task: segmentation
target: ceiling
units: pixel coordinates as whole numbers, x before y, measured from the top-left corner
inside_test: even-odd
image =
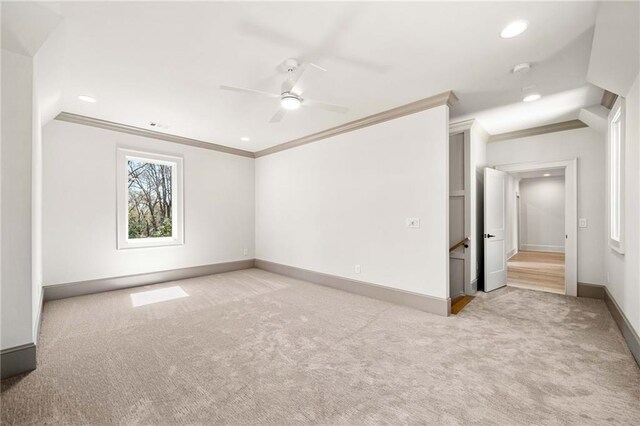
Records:
[[[594,2],[458,2],[440,3],[408,2],[236,3],[174,2],[68,2],[45,5],[61,18],[52,38],[43,48],[51,51],[41,65],[56,70],[60,110],[146,128],[152,120],[170,126],[160,131],[248,150],[259,150],[451,89],[460,100],[451,109],[452,121],[476,116],[489,133],[499,133],[576,118],[580,108],[599,103],[603,91],[585,82],[597,8]],[[268,123],[277,108],[277,100],[219,90],[219,84],[242,86],[277,93],[285,76],[278,68],[282,61],[291,57],[321,65],[327,72],[311,70],[303,96],[351,107],[346,115],[306,108],[288,113],[281,123]],[[515,19],[526,19],[531,23],[527,32],[510,40],[498,37],[503,27]],[[522,104],[522,87],[534,84],[543,97],[540,101]],[[532,62],[532,71],[519,76],[509,72],[513,66],[522,62]],[[90,105],[77,99],[82,93],[95,97],[98,102]],[[246,135],[251,141],[239,140]]]
[[[565,168],[553,168],[551,169],[544,169],[528,171],[520,172],[513,172],[509,174],[511,174],[518,179],[529,179],[533,178],[554,177],[565,176]]]

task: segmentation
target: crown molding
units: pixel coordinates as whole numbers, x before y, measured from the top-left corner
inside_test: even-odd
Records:
[[[62,112],[54,118],[57,120],[99,128],[113,131],[165,141],[252,158],[256,158],[293,148],[352,131],[444,105],[450,106],[458,100],[453,91],[447,91],[442,93],[347,123],[325,130],[255,152],[248,151],[216,144],[141,128],[91,117],[66,112]]]
[[[445,105],[449,106],[458,99],[452,91],[448,91],[436,95],[398,107],[369,116],[353,121],[322,131],[255,152],[255,157],[257,158],[293,148],[363,128],[408,115]]]
[[[578,119],[536,127],[510,132],[492,135],[489,138],[489,142],[496,142],[506,140],[526,137],[540,135],[550,133],[570,130],[587,127],[587,125]]]
[[[490,136],[489,134],[475,118],[471,119],[450,123],[449,130],[449,135],[453,135],[461,133],[475,129],[475,131],[483,141],[488,141]]]
[[[99,128],[139,136],[200,148],[241,156],[250,158],[254,158],[254,153],[252,152],[207,142],[145,129],[137,127],[113,122],[76,114],[66,112],[62,112],[54,118],[57,120]]]
[[[465,131],[470,130],[473,126],[475,122],[475,119],[467,119],[469,120],[460,121],[452,123],[450,123],[449,128],[449,134],[451,135],[464,132]]]

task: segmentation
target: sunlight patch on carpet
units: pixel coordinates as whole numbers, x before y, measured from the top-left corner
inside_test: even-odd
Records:
[[[152,290],[136,293],[130,295],[133,307],[137,307],[172,300],[190,296],[179,286],[173,286],[175,287],[161,288],[163,289]]]

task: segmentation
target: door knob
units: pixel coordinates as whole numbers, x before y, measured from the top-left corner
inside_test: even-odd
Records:
[[[495,235],[489,234],[485,234],[486,239],[487,238],[491,238],[496,236]]]

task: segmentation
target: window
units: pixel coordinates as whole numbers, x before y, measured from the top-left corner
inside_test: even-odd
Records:
[[[183,244],[182,181],[182,158],[173,156],[122,149],[118,150],[118,189],[117,193],[118,249],[142,247],[150,247]]]
[[[625,129],[624,116],[625,112],[624,107],[624,99],[619,97],[612,109],[609,115],[608,122],[608,184],[609,206],[608,216],[609,220],[609,246],[620,253],[624,253],[624,164]]]

